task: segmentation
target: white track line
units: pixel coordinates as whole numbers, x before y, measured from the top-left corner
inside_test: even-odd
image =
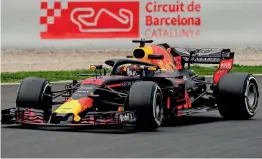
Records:
[[[262,74],[253,74],[251,75],[258,76],[262,76]],[[207,77],[213,77],[213,75],[208,75],[210,76],[204,76]]]
[[[69,80],[65,81],[61,81],[51,82],[49,83],[54,84],[65,83],[72,82],[72,80]],[[21,83],[19,83],[1,83],[1,85],[17,85]],[[262,74],[252,74],[255,76],[262,76]],[[207,78],[212,77],[214,76],[211,75],[207,76],[204,77],[209,77]]]
[[[49,83],[54,84],[65,83],[72,82],[72,80],[67,80],[69,81],[59,81],[51,82]],[[19,83],[1,83],[1,85],[17,85],[21,83]]]

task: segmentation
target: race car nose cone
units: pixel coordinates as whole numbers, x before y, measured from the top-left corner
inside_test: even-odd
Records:
[[[82,107],[78,100],[72,100],[67,102],[66,102],[59,107],[55,110],[56,116],[66,116],[63,114],[73,114],[74,118],[73,117],[74,121],[79,121],[80,119],[79,115],[78,114],[82,111]]]
[[[56,109],[55,112],[59,114],[67,114],[71,113],[74,114],[78,114],[81,110],[81,105],[78,100],[72,100],[68,102],[66,102]]]
[[[53,113],[51,119],[51,121],[50,122],[54,124],[59,124],[57,123],[63,124],[64,122],[64,124],[68,123],[72,123],[74,120],[73,121],[74,117],[74,114],[63,114]]]

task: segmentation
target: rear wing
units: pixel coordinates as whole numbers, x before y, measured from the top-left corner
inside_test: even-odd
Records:
[[[220,64],[220,61],[224,59],[233,59],[234,57],[234,52],[230,52],[232,51],[229,49],[218,49],[204,48],[200,49],[188,48],[171,48],[171,54],[174,56],[181,56],[184,63],[193,64],[193,63],[204,64]]]
[[[181,64],[184,68],[184,66],[186,62],[188,64],[188,68],[190,68],[190,64],[198,63],[199,64],[219,64],[219,66],[215,72],[214,73],[213,80],[214,84],[217,84],[222,76],[226,74],[231,71],[233,65],[234,57],[234,53],[233,51],[232,53],[230,49],[224,49],[220,50],[216,49],[185,49],[171,48],[171,53],[174,57],[175,58],[180,57],[181,59]]]

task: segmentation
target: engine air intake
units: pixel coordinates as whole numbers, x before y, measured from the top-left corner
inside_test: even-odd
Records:
[[[145,53],[143,49],[136,49],[135,51],[134,49],[133,56],[136,58],[144,58],[145,54]]]

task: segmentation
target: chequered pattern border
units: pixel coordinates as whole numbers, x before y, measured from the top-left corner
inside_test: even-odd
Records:
[[[41,11],[40,20],[40,24],[43,25],[44,29],[42,30],[45,31],[47,27],[47,25],[52,24],[54,24],[55,17],[60,17],[62,11],[67,9],[68,7],[68,0],[42,0],[40,6]]]

